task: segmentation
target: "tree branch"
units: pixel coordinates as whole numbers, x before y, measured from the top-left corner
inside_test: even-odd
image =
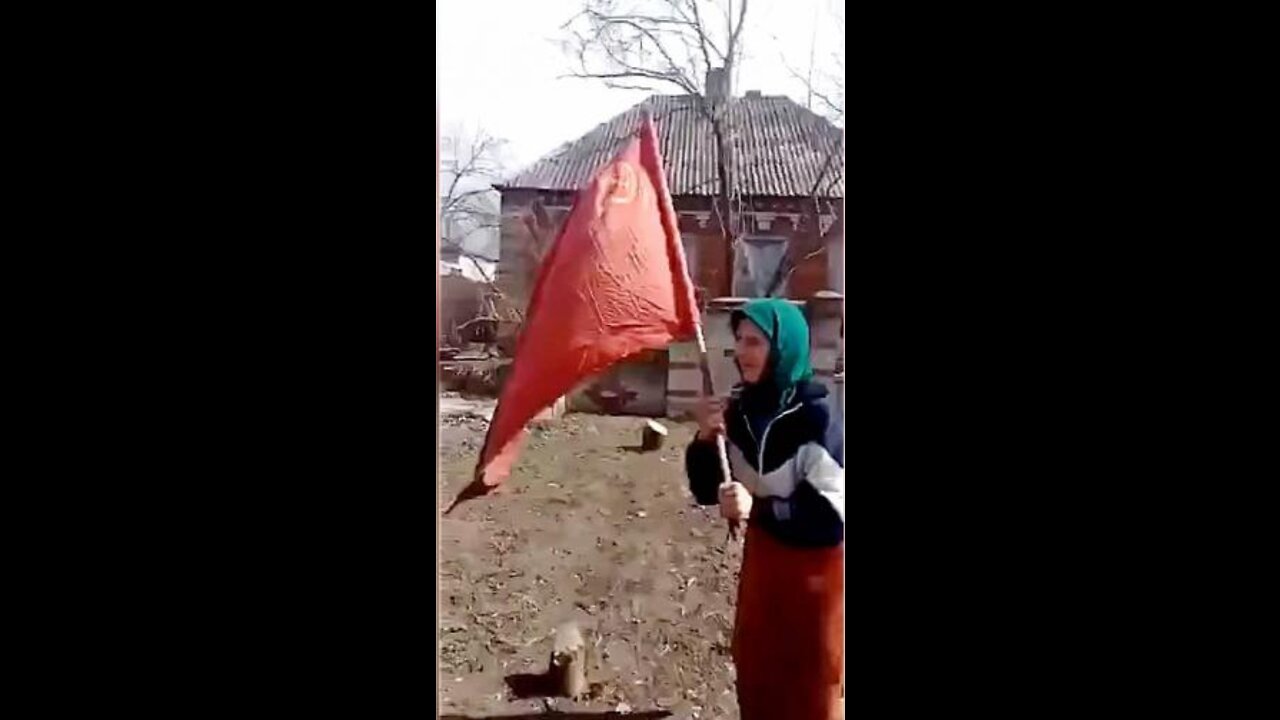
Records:
[[[495,191],[490,187],[471,190],[449,197],[442,204],[441,213],[443,215],[453,210],[455,206],[468,200],[473,197],[484,196]],[[461,210],[467,210],[467,208],[458,208]],[[454,177],[456,178],[461,177],[461,174]],[[454,186],[457,186],[455,181]]]
[[[480,129],[470,138],[464,138],[462,130],[456,130],[443,140],[450,149],[450,156],[442,164],[442,174],[452,174],[439,206],[442,243],[462,255],[492,262],[497,260],[465,248],[463,244],[475,234],[500,227],[494,219],[497,215],[497,208],[484,200],[494,191],[492,181],[501,174],[501,159],[498,154],[503,142]]]
[[[742,50],[748,1],[712,4],[720,11],[702,7],[702,0],[650,0],[630,3],[624,13],[613,0],[583,0],[584,8],[566,27],[576,43],[578,70],[570,77],[598,79],[610,87],[656,91],[656,86],[674,86],[694,98],[692,105],[709,123],[714,140],[718,187],[712,205],[720,231],[726,242],[726,252],[736,243],[741,224],[741,200],[736,178],[730,107],[733,103],[732,92],[724,102],[708,102],[705,77],[717,65],[731,81]],[[686,52],[678,61],[680,47]]]
[[[698,37],[701,47],[702,53],[706,63],[706,67],[709,68],[713,66],[709,51],[709,49],[714,49],[723,61],[726,57],[715,46],[711,40],[704,32],[699,32]],[[698,7],[697,0],[691,0],[691,5],[697,27],[701,28],[703,26],[701,16]]]

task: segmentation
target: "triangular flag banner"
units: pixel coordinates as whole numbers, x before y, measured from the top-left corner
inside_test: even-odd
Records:
[[[464,500],[489,493],[509,475],[530,420],[585,379],[630,356],[694,337],[697,311],[652,119],[645,113],[640,131],[611,162],[602,168],[578,195],[569,216],[542,264],[521,331],[511,369],[501,393],[472,482],[456,498],[446,514]]]

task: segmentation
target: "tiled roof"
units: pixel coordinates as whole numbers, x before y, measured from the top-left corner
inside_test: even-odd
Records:
[[[737,172],[743,196],[809,197],[830,154],[830,164],[817,195],[824,197],[844,197],[844,162],[843,131],[786,97],[751,95],[735,99],[731,107],[732,146],[738,154]],[[577,140],[570,142],[503,183],[501,189],[577,190],[621,149],[623,143],[640,125],[642,108],[648,106],[653,113],[672,195],[717,195],[719,188],[715,159],[715,141],[710,124],[697,109],[695,96],[656,96],[626,111]]]

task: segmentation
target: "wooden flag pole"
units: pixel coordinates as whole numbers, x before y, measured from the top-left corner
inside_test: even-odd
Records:
[[[709,398],[714,397],[714,390],[707,349],[701,323],[697,321],[695,328],[697,346],[700,356],[700,368],[702,373],[703,387],[703,396]],[[727,454],[726,440],[723,433],[717,433],[715,437],[722,476],[722,485],[732,482],[732,476]],[[729,538],[737,539],[739,524],[737,520],[729,520]]]
[[[714,397],[714,390],[705,339],[701,325],[700,312],[695,303],[693,308],[696,343],[699,352],[704,397]],[[715,436],[722,477],[722,486],[733,481],[727,454],[726,440],[722,432]],[[674,209],[665,180],[665,169],[659,168],[660,172],[658,180],[658,199],[663,211],[670,220],[675,221]],[[678,234],[677,225],[671,224],[668,230],[676,235],[675,249],[688,287],[691,301],[693,297],[692,290],[693,286],[692,277]],[[651,124],[654,120],[652,110],[646,105],[641,108],[641,123],[636,132],[643,132],[646,122]],[[738,520],[729,520],[729,538],[737,539],[738,534]]]

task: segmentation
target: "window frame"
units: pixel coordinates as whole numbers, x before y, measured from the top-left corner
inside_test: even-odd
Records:
[[[748,247],[755,246],[775,245],[781,247],[781,251],[771,269],[769,277],[776,273],[786,256],[791,239],[785,236],[772,234],[750,234],[742,237],[738,249],[734,254],[734,260],[735,264],[731,286],[731,293],[737,297],[755,298],[764,297],[763,293],[766,289],[759,286],[768,282],[768,278],[752,278],[750,264],[747,259]],[[752,294],[745,294],[742,284],[750,281]],[[748,275],[744,276],[738,270],[745,269]]]

